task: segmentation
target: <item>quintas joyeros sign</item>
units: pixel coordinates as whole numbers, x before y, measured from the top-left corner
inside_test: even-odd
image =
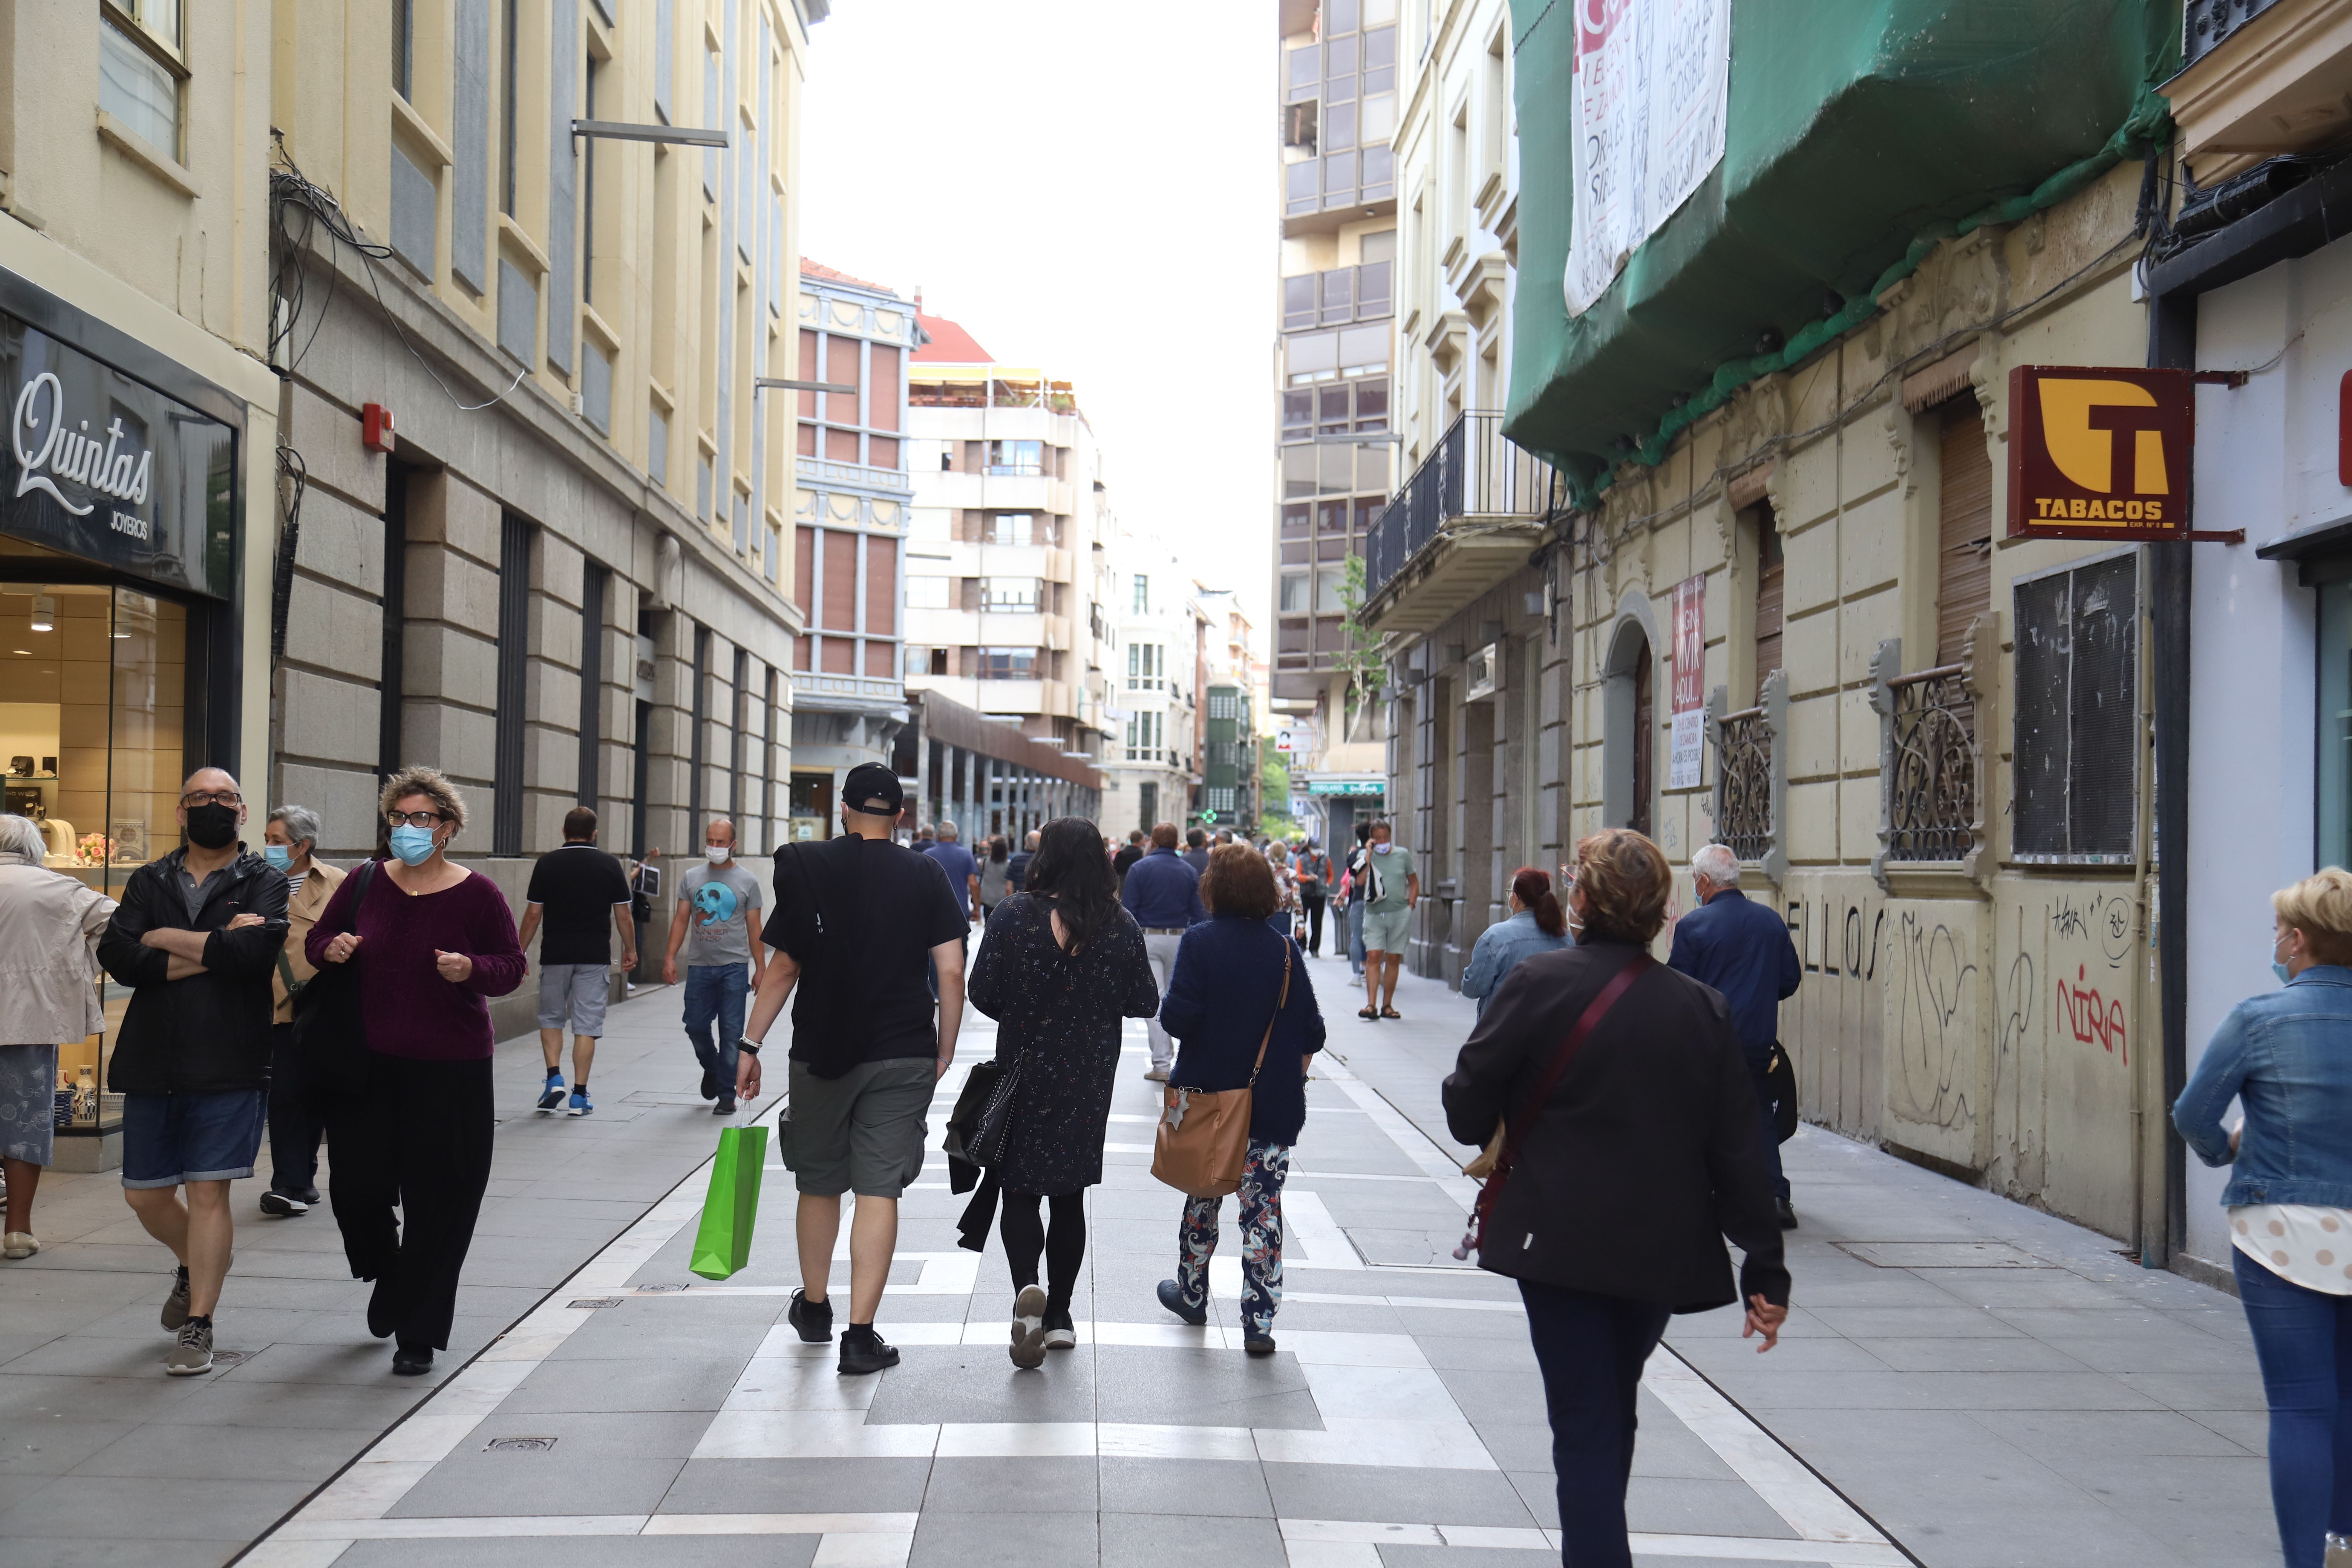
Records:
[[[2009,536],[2107,539],[2117,542],[2179,540],[2189,536],[2195,407],[2193,373],[2187,370],[2021,366],[2012,369],[2009,385]]]

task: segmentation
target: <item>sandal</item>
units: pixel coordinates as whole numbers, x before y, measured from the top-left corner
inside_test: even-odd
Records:
[[[1381,1018],[1391,1019],[1402,1019],[1402,1014],[1391,1007],[1382,1009],[1380,1014]]]
[[[1374,1007],[1368,1005],[1359,1011],[1357,1016],[1362,1019],[1370,1021],[1377,1021],[1381,1015]]]

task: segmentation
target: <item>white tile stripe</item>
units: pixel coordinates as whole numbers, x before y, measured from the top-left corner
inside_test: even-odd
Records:
[[[1317,1074],[1337,1085],[1391,1142],[1467,1214],[1476,1198],[1479,1184],[1462,1173],[1462,1165],[1393,1107],[1378,1090],[1357,1077],[1345,1062],[1326,1049],[1318,1064]]]
[[[912,1534],[919,1520],[915,1513],[824,1514],[730,1514],[667,1513],[644,1514],[390,1518],[354,1521],[328,1521],[289,1526],[280,1538],[291,1540],[405,1540],[515,1537],[740,1534]]]
[[[1643,1373],[1643,1384],[1806,1542],[1885,1544],[1885,1538],[1785,1447],[1763,1430],[1669,1348],[1662,1344],[1650,1359]]]
[[[1377,1568],[1379,1545],[1557,1552],[1561,1548],[1559,1531],[1528,1528],[1285,1519],[1278,1521],[1293,1568],[1351,1568],[1359,1563]],[[1828,1564],[1834,1568],[1905,1568],[1906,1559],[1892,1546],[1857,1543],[1824,1543],[1778,1539],[1634,1532],[1630,1538],[1634,1555]]]

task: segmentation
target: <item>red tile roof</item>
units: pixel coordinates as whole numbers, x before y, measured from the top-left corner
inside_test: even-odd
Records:
[[[993,363],[995,358],[980,345],[962,326],[948,320],[918,311],[919,323],[931,340],[913,354],[913,363]]]
[[[803,275],[848,283],[895,296],[897,292],[888,286],[866,280],[803,258],[800,268]]]

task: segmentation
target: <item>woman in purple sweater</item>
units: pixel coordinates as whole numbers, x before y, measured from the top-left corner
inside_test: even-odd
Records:
[[[389,780],[381,795],[393,858],[345,879],[305,940],[310,963],[358,963],[369,1057],[367,1090],[361,1098],[330,1108],[331,1199],[354,1278],[375,1281],[366,1320],[375,1337],[396,1336],[393,1371],[401,1375],[422,1375],[449,1340],[457,1288],[490,1171],[495,1124],[491,1062],[494,1036],[485,998],[514,992],[528,967],[507,901],[491,879],[447,861],[445,848],[465,825],[465,803],[455,786],[436,769],[411,766]]]

